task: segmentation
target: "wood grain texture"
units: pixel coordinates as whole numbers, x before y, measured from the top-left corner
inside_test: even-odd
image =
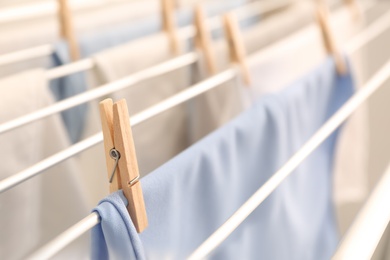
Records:
[[[176,23],[175,18],[175,4],[174,0],[161,0],[161,4],[162,18],[163,29],[167,34],[170,40],[172,50],[173,54],[177,55],[180,54],[180,50],[179,39],[177,33]]]
[[[80,58],[80,54],[73,25],[72,16],[69,7],[68,0],[57,0],[58,4],[58,13],[61,37],[67,41],[69,48],[70,56],[73,62]]]
[[[139,181],[132,186],[128,183],[133,180],[139,175],[138,166],[135,150],[128,112],[127,105],[125,100],[120,100],[114,104],[113,110],[114,132],[114,139],[115,147],[121,155],[118,166],[119,173],[121,176],[121,183],[124,194],[128,201],[128,205],[127,208],[138,233],[142,232],[146,228],[148,224],[142,189]]]
[[[240,31],[237,19],[234,14],[230,13],[225,14],[223,18],[226,35],[229,45],[230,55],[233,62],[237,63],[240,67],[242,75],[244,82],[247,86],[251,86],[251,79],[248,66],[246,62],[246,52],[245,48]]]
[[[316,12],[316,16],[321,32],[323,38],[324,46],[329,55],[332,55],[335,61],[337,71],[339,75],[344,75],[348,72],[346,62],[344,58],[339,51],[336,45],[335,40],[330,27],[329,20],[329,16],[327,7],[323,4],[319,3],[317,7]]]
[[[113,103],[112,99],[106,99],[99,103],[101,121],[104,140],[104,151],[106,159],[107,172],[108,176],[108,180],[110,179],[112,171],[115,165],[115,160],[110,157],[110,151],[114,146],[113,118]],[[109,185],[109,189],[110,193],[114,192],[121,189],[120,175],[116,172],[113,179],[112,183]]]
[[[199,3],[195,8],[194,20],[196,31],[196,43],[199,49],[201,49],[204,55],[204,58],[206,63],[207,69],[210,75],[214,75],[217,71],[216,59],[214,53],[212,46],[212,42],[210,33],[205,22],[206,18],[202,7]]]

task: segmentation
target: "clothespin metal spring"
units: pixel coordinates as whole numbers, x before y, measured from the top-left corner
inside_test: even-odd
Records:
[[[114,148],[112,148],[109,153],[111,158],[115,160],[115,164],[110,177],[109,182],[110,183],[112,183],[114,177],[118,164],[120,158],[120,154],[119,151]],[[128,184],[130,187],[137,183],[139,181],[140,177],[140,175],[139,175],[133,179],[129,182],[128,183]]]

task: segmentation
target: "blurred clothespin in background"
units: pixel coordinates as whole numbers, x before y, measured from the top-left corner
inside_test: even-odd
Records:
[[[122,188],[124,194],[127,199],[128,203],[127,209],[136,229],[139,234],[147,227],[148,223],[141,185],[139,181],[140,177],[130,123],[127,105],[124,99],[119,101],[114,104],[111,98],[100,102],[100,112],[104,141],[104,146],[108,176],[110,184],[110,192],[114,192]]]
[[[207,26],[206,21],[206,17],[202,7],[199,3],[195,8],[194,20],[196,32],[195,42],[198,48],[202,50],[206,64],[208,72],[212,75],[216,73],[217,71],[216,59],[214,53],[212,46],[211,33]]]
[[[73,25],[71,13],[69,7],[69,5],[68,0],[59,0],[57,1],[58,5],[58,12],[60,31],[61,37],[67,41],[70,55],[72,61],[76,61],[80,58],[80,54],[78,46],[76,39],[75,31]]]
[[[360,6],[356,0],[344,0],[345,4],[348,5],[349,8],[351,13],[352,18],[357,21],[358,20],[362,18],[362,11]]]
[[[244,82],[246,86],[251,86],[251,79],[248,66],[246,60],[246,51],[236,16],[232,12],[224,15],[223,19],[224,21],[224,26],[227,39],[229,46],[230,56],[233,62],[237,63],[239,65]]]
[[[339,75],[345,75],[347,72],[347,66],[346,62],[344,58],[338,49],[333,35],[331,29],[329,21],[329,14],[327,6],[323,3],[319,3],[316,10],[316,16],[318,24],[320,28],[323,40],[324,46],[328,54],[333,56],[336,66],[337,71]]]
[[[175,1],[173,0],[161,0],[162,19],[163,29],[168,35],[169,38],[171,43],[171,47],[174,54],[176,55],[180,53],[180,48],[176,25],[175,16]]]

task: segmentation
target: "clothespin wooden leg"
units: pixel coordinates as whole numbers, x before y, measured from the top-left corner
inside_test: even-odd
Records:
[[[195,8],[195,12],[194,19],[196,30],[196,36],[195,40],[197,45],[203,52],[207,67],[208,70],[211,75],[215,74],[217,71],[216,61],[213,50],[212,49],[212,40],[211,42],[210,32],[207,28],[207,26],[205,22],[206,21],[206,17],[203,9],[202,7],[199,3]]]
[[[139,181],[140,176],[138,169],[138,165],[134,146],[127,105],[125,100],[121,100],[113,104],[112,99],[101,101],[100,105],[105,149],[109,179],[114,176],[110,185],[110,191],[112,192],[121,188],[128,201],[127,209],[136,229],[138,233],[142,232],[148,225],[146,212],[141,185]],[[118,156],[114,162],[110,155],[114,151]]]
[[[161,0],[162,16],[163,30],[167,33],[171,43],[173,53],[176,55],[180,53],[180,48],[179,41],[176,28],[175,19],[175,4],[174,0]]]
[[[317,10],[316,14],[318,23],[322,33],[324,45],[328,53],[328,54],[332,55],[335,61],[337,71],[339,75],[343,75],[347,73],[347,67],[346,62],[344,58],[340,53],[336,46],[336,44],[330,28],[328,13],[327,7],[323,4],[319,4]]]
[[[65,39],[67,41],[69,48],[71,59],[74,61],[79,59],[80,58],[80,54],[78,46],[76,39],[75,32],[73,26],[71,13],[69,9],[68,2],[67,0],[58,0],[58,10],[60,29],[61,37]]]
[[[115,167],[116,162],[115,161],[110,154],[113,147],[114,149],[114,141],[113,118],[113,103],[112,99],[106,99],[100,103],[100,113],[102,126],[102,130],[104,139],[104,149],[105,153],[107,170],[108,174],[108,179],[111,180],[109,187],[110,193],[114,192],[121,189],[120,175],[116,174],[112,175],[112,172]]]
[[[247,86],[251,86],[251,79],[248,66],[246,62],[246,52],[244,44],[241,36],[237,19],[231,12],[230,14],[224,15],[224,22],[225,30],[230,49],[230,53],[232,61],[235,62],[240,66],[242,75],[244,82]]]

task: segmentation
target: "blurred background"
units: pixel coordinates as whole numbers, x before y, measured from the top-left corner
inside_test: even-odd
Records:
[[[47,71],[91,57],[96,57],[106,50],[155,35],[163,30],[161,2],[156,0],[66,0],[67,12],[60,14],[59,1],[51,0],[0,0],[0,87],[9,84],[21,85],[33,83],[26,72],[37,69]],[[66,171],[81,172],[82,176],[75,174],[66,180],[53,177],[25,183],[0,195],[0,259],[22,259],[28,254],[80,219],[101,199],[108,193],[104,157],[100,145],[95,150],[73,159],[72,165],[53,168],[54,172]],[[316,23],[313,7],[319,1],[311,0],[176,0],[174,8],[176,14],[175,29],[184,31],[193,23],[192,14],[195,4],[202,4],[207,16],[215,19],[215,25],[221,26],[220,15],[230,11],[235,12],[240,19],[240,25],[248,55],[262,53],[267,56],[275,45]],[[386,169],[390,159],[390,79],[358,112],[354,133],[358,136],[361,144],[354,161],[346,162],[345,168],[359,173],[344,174],[342,179],[336,181],[335,202],[340,233],[344,234]],[[37,134],[32,130],[33,126],[24,126],[18,130],[0,138],[2,160],[12,165],[0,167],[0,177],[3,179],[24,169],[63,149],[100,131],[99,119],[96,110],[99,99],[88,103],[88,113],[80,105],[75,115],[63,115],[60,123],[56,118],[56,127],[43,125],[47,132]],[[62,76],[50,83],[55,101],[44,101],[37,93],[31,92],[25,102],[17,98],[19,86],[0,90],[1,107],[0,122],[3,123],[111,81],[100,69],[94,69],[92,73],[86,72],[78,79]],[[331,15],[330,19],[335,39],[342,51],[355,36],[382,18],[389,15],[390,0],[357,0],[357,7],[345,0],[327,0]],[[390,58],[390,25],[374,39],[351,55],[350,60],[359,86],[363,86]],[[285,66],[280,61],[280,56],[265,58],[263,67],[272,68],[266,78],[277,77],[282,78],[276,85],[285,85],[304,75],[327,55],[320,40],[308,41],[306,46],[303,42],[301,49],[316,46],[314,53],[301,54]],[[390,259],[390,229],[383,237],[373,259]],[[141,174],[145,175],[156,168],[195,141],[155,162],[140,162]],[[218,43],[224,34],[217,31],[213,33],[213,41]],[[190,75],[185,83],[190,85],[201,79]],[[24,239],[12,238],[11,234],[17,232],[26,234]],[[73,251],[77,251],[80,244],[85,248],[88,238],[86,234],[83,243],[75,244]],[[226,58],[221,58],[221,68],[230,66]],[[148,58],[149,52],[144,52],[135,63]],[[64,93],[64,87],[68,84],[74,87],[69,93]],[[296,64],[300,69],[291,75],[292,64]],[[76,47],[78,54],[72,55],[72,40]],[[252,75],[261,82],[263,75]],[[137,147],[137,137],[140,133],[134,132]],[[60,143],[54,147],[45,147],[55,143]],[[71,215],[65,217],[63,210]],[[63,254],[64,259],[72,255]],[[80,127],[80,120],[86,124]],[[69,17],[64,23],[64,15]],[[80,77],[80,70],[75,75]],[[84,200],[79,204],[73,202]],[[208,133],[203,133],[198,139]]]

